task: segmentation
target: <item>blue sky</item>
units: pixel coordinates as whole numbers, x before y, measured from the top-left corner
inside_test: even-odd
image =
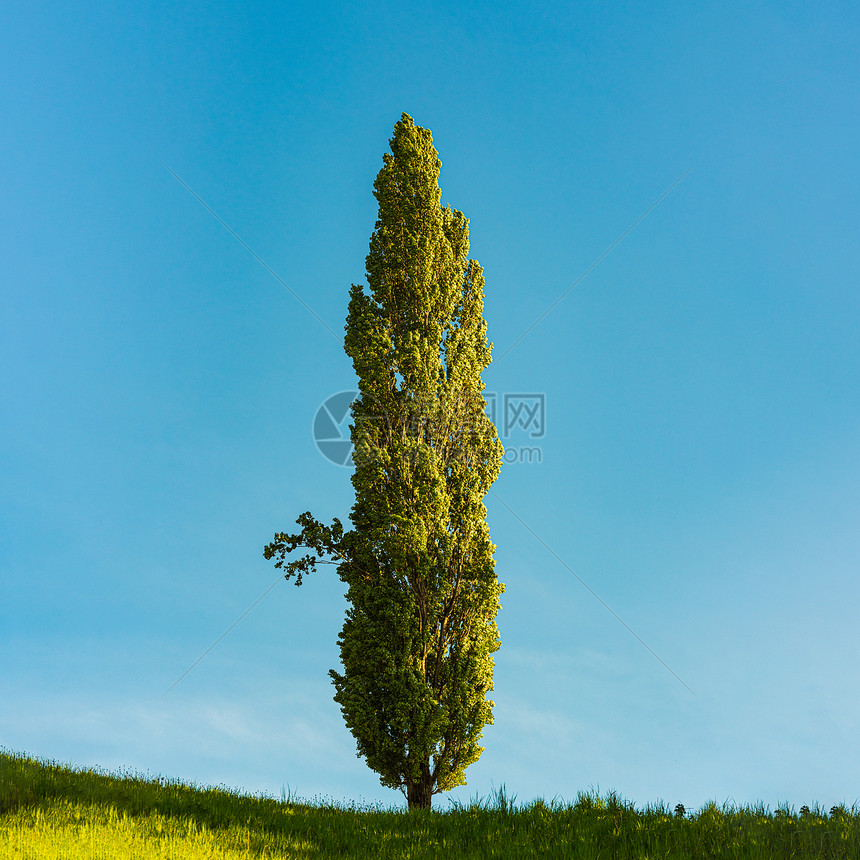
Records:
[[[466,799],[503,783],[522,800],[613,789],[634,803],[849,803],[860,798],[860,638],[856,622],[860,593],[860,284],[858,168],[860,19],[850,3],[366,3],[116,3],[103,6],[12,1],[0,9],[0,253],[3,263],[0,327],[0,746],[79,765],[125,767],[248,790],[402,803],[357,757],[328,683],[345,606],[340,580],[327,568],[297,589],[281,581],[166,696],[162,693],[277,580],[261,548],[305,510],[346,519],[352,500],[349,472],[322,457],[310,432],[319,404],[356,382],[340,341],[350,282],[360,282],[376,211],[371,185],[401,111],[431,130],[442,159],[442,197],[471,220],[472,254],[486,270],[486,318],[498,361],[484,374],[489,393],[543,396],[546,423],[539,439],[514,426],[504,440],[510,452],[538,445],[541,463],[510,462],[487,500],[499,576],[505,585],[496,668],[496,723],[485,731],[485,754],[452,797]],[[511,345],[576,282],[576,286],[511,350]]]

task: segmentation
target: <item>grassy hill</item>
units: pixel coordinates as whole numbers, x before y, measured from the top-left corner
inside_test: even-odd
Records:
[[[502,789],[490,802],[475,802],[441,811],[409,813],[402,810],[297,802],[127,773],[116,774],[72,768],[0,750],[0,857],[12,860],[178,858],[185,860],[252,858],[532,858],[800,858],[860,858],[860,811],[836,807],[828,812],[781,808],[772,814],[764,808],[723,809],[711,804],[691,815],[652,806],[639,812],[612,793],[605,798],[582,793],[572,805],[540,801],[518,806],[507,799]]]

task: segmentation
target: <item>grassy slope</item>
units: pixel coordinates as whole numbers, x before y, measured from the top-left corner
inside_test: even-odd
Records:
[[[78,770],[0,751],[0,855],[4,858],[81,858],[188,858],[313,858],[322,857],[405,858],[563,857],[568,858],[845,858],[860,860],[860,813],[842,809],[798,815],[784,809],[771,816],[765,809],[720,809],[712,805],[683,819],[657,807],[640,812],[611,794],[605,799],[582,793],[575,804],[562,806],[538,802],[517,808],[500,792],[492,804],[475,803],[442,812],[409,814],[402,811],[284,802],[128,773],[113,775],[90,770]]]

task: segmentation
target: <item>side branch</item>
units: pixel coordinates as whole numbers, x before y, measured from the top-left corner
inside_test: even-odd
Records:
[[[299,516],[296,522],[303,528],[298,534],[276,533],[273,542],[264,547],[264,557],[268,560],[276,558],[274,567],[285,570],[285,579],[289,581],[292,576],[296,576],[295,586],[300,586],[304,575],[316,571],[316,564],[337,564],[350,561],[343,547],[343,528],[339,519],[335,517],[331,526],[325,526],[314,518],[308,511]],[[310,554],[288,562],[286,556],[299,547],[315,550],[318,555],[329,556],[329,559],[320,559],[315,555]]]

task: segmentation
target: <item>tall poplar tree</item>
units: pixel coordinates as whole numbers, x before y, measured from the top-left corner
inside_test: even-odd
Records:
[[[410,808],[430,808],[432,796],[465,783],[465,769],[480,757],[482,728],[492,722],[493,654],[501,646],[496,619],[504,586],[497,579],[483,499],[501,470],[502,446],[486,411],[481,374],[492,360],[483,317],[483,277],[480,265],[469,258],[468,221],[461,212],[442,205],[438,179],[441,165],[429,132],[403,113],[374,184],[379,213],[366,262],[368,287],[352,285],[344,344],[358,377],[359,396],[351,407],[355,501],[350,516],[352,530],[345,532],[339,519],[327,527],[305,512],[296,521],[303,529],[297,534],[278,533],[263,553],[297,583],[320,562],[337,564],[349,604],[339,642],[343,672],[330,671],[345,721],[357,741],[357,751],[378,774],[383,785],[404,791]],[[300,546],[315,552],[289,562],[286,556]]]

